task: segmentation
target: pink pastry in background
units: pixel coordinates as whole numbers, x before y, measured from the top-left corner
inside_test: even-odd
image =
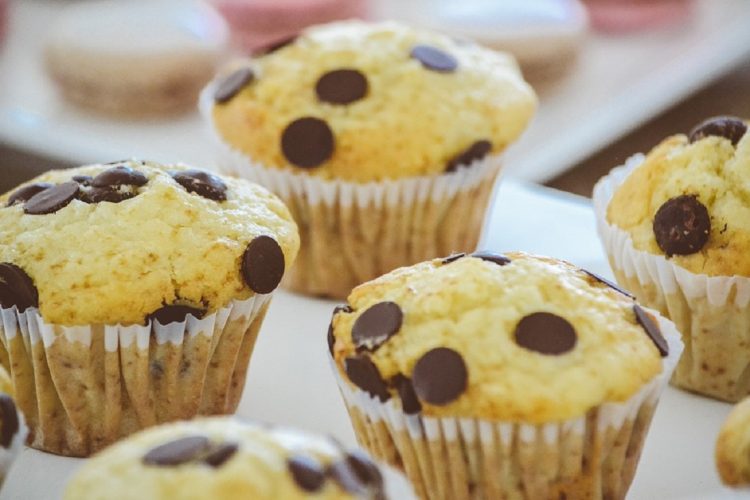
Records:
[[[257,52],[289,40],[305,27],[334,20],[363,17],[365,10],[365,0],[213,0],[213,3],[224,16],[230,26],[234,44],[244,51]]]
[[[600,31],[618,32],[657,27],[681,22],[688,19],[693,9],[694,0],[586,0],[586,4],[589,10],[592,27]]]

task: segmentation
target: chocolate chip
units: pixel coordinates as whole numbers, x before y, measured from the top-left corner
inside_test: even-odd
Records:
[[[227,187],[225,183],[217,176],[201,170],[186,170],[172,173],[174,180],[186,189],[188,192],[195,193],[205,198],[217,201],[224,201],[227,199],[226,195]]]
[[[166,305],[149,314],[147,318],[148,321],[157,321],[164,326],[172,323],[179,323],[185,321],[188,315],[192,315],[199,319],[203,318],[207,310],[184,305],[172,304],[174,305]]]
[[[653,230],[657,244],[669,258],[673,255],[688,255],[700,251],[710,238],[711,223],[707,208],[698,200],[697,195],[680,195],[667,201],[659,208],[654,217]]]
[[[467,166],[471,164],[475,161],[483,159],[492,150],[492,145],[490,141],[486,140],[480,140],[475,142],[465,150],[454,157],[447,163],[446,172],[453,172],[462,166]]]
[[[41,182],[39,183],[33,183],[18,189],[9,196],[6,207],[7,205],[9,207],[18,203],[24,203],[40,192],[44,191],[54,186],[53,184],[45,182]]]
[[[119,166],[105,170],[100,173],[91,181],[91,185],[95,187],[100,187],[121,186],[125,185],[134,186],[144,186],[148,181],[147,177],[142,173],[137,171],[126,165],[119,165]]]
[[[19,430],[19,421],[16,406],[12,398],[6,394],[0,394],[0,446],[6,449],[10,447],[13,438]]]
[[[24,213],[32,215],[40,215],[53,213],[65,207],[78,195],[80,187],[78,183],[74,182],[65,182],[40,192],[31,197],[24,205]]]
[[[381,376],[377,367],[366,355],[357,355],[353,357],[349,357],[344,360],[345,370],[351,382],[361,389],[378,398],[383,402],[387,401],[390,397],[387,387]]]
[[[245,87],[254,81],[255,75],[251,68],[245,67],[237,70],[223,78],[219,82],[214,93],[214,100],[218,103],[224,103],[229,101],[241,91]]]
[[[28,307],[38,307],[39,303],[38,292],[32,280],[24,270],[14,264],[6,263],[0,263],[0,304],[4,308],[9,308],[16,306],[20,312],[24,312]]]
[[[269,54],[277,51],[293,43],[297,40],[298,36],[297,34],[281,39],[268,45],[267,46],[255,51],[255,54],[260,56]]]
[[[444,258],[443,259],[441,263],[444,265],[451,263],[462,258],[466,256],[466,254],[464,253],[456,253]]]
[[[636,304],[633,307],[637,320],[657,348],[661,356],[664,357],[668,355],[669,349],[667,341],[662,334],[658,325],[645,310]]]
[[[352,328],[352,339],[354,344],[358,350],[365,350],[374,351],[392,336],[400,330],[403,320],[403,313],[399,305],[394,302],[386,301],[375,304],[362,313],[356,320]]]
[[[346,105],[361,99],[365,97],[368,91],[368,81],[364,74],[355,69],[344,68],[327,72],[319,78],[316,84],[316,91],[319,101],[340,105]]]
[[[242,262],[242,274],[249,287],[258,294],[267,294],[272,292],[279,284],[283,276],[285,268],[285,260],[283,252],[276,240],[269,236],[262,235],[253,239],[248,245],[243,255]]]
[[[92,183],[93,177],[86,175],[76,175],[71,178],[71,180],[80,184],[84,186],[88,186]]]
[[[303,455],[295,455],[287,459],[287,466],[293,478],[298,486],[303,490],[309,492],[315,492],[321,489],[325,481],[325,471],[321,464],[315,459],[311,457]]]
[[[720,116],[711,118],[704,121],[694,128],[689,135],[689,142],[693,143],[706,137],[711,136],[717,136],[729,139],[735,147],[747,131],[747,126],[745,122],[738,118],[730,116]]]
[[[370,491],[378,491],[382,490],[383,484],[383,477],[376,465],[365,455],[361,452],[355,451],[350,453],[342,460],[335,462],[330,466],[329,473],[334,480],[347,492],[357,495],[362,495]]]
[[[434,405],[445,405],[456,399],[466,390],[468,375],[465,363],[461,355],[456,351],[449,348],[442,347],[433,349],[424,354],[416,363],[412,375],[412,381],[415,392],[420,399]]]
[[[317,167],[329,159],[333,153],[334,147],[334,135],[326,122],[318,118],[312,117],[302,117],[289,124],[282,133],[281,148],[286,159],[292,164],[304,168]]]
[[[190,462],[204,454],[209,448],[211,444],[208,438],[201,436],[190,436],[177,439],[151,449],[142,459],[143,463],[147,465],[164,466],[175,466]]]
[[[433,71],[446,73],[455,71],[458,65],[457,60],[451,55],[440,49],[427,45],[417,45],[412,48],[409,56],[419,61],[425,68]]]
[[[398,374],[391,379],[391,385],[395,387],[398,392],[402,407],[403,412],[409,415],[416,414],[420,412],[422,408],[411,381],[409,378],[401,374]]]
[[[228,442],[214,445],[212,450],[202,459],[202,462],[212,467],[217,468],[221,466],[225,463],[238,451],[239,447],[237,443]]]
[[[547,312],[536,312],[528,315],[521,319],[515,329],[515,342],[522,347],[546,355],[558,355],[563,354],[573,349],[577,342],[577,335],[573,326],[565,319],[555,314]]]
[[[347,304],[343,305],[337,305],[334,309],[332,314],[332,318],[328,328],[327,340],[329,351],[332,357],[334,354],[334,350],[335,338],[333,330],[333,318],[340,312],[344,312],[348,313],[352,312],[352,308]]]
[[[80,199],[88,204],[105,202],[116,203],[135,197],[135,193],[128,191],[123,191],[117,186],[110,186],[106,187],[93,187],[81,193]]]
[[[501,266],[511,263],[510,259],[504,255],[488,251],[479,251],[471,254],[471,257],[479,258],[485,261],[491,262]]]
[[[596,281],[601,283],[630,298],[633,299],[636,297],[632,294],[615,283],[603,277],[596,274],[585,269],[580,270]]]

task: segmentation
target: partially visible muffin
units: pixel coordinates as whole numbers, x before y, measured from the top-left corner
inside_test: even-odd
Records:
[[[64,498],[80,500],[95,499],[155,499],[189,498],[254,499],[261,500],[318,498],[319,499],[388,499],[382,467],[371,461],[364,453],[355,450],[347,451],[331,438],[325,438],[287,429],[263,426],[226,418],[213,418],[170,424],[144,431],[107,449],[91,459],[74,476],[67,487]]]
[[[309,28],[288,43],[247,62],[232,65],[204,91],[200,105],[216,139],[220,169],[262,183],[285,199],[300,227],[302,243],[299,263],[285,283],[303,293],[342,298],[356,285],[399,267],[456,251],[472,251],[476,248],[491,193],[501,167],[501,153],[524,132],[536,107],[536,98],[511,56],[439,34],[394,23],[347,21]]]
[[[630,295],[600,277],[562,261],[520,253],[495,254],[485,252],[437,259],[397,270],[353,289],[346,304],[335,311],[329,335],[329,347],[358,438],[374,455],[402,466],[422,496],[430,499],[461,497],[480,490],[485,498],[624,497],[632,479],[640,450],[660,393],[682,349],[672,324],[640,307]],[[432,464],[432,471],[425,470],[423,453],[437,445],[446,450],[446,463]],[[615,444],[610,433],[620,436]]]
[[[1,365],[0,368],[0,484],[1,486],[13,462],[23,448],[28,432],[23,416],[17,408],[14,399],[14,391],[12,382],[8,373]]]
[[[299,243],[296,226],[283,202],[260,186],[184,166],[130,160],[48,172],[0,197],[0,307],[4,320],[0,325],[0,357],[12,371],[16,397],[31,427],[33,447],[65,455],[84,456],[134,431],[161,422],[207,414],[232,413],[239,402],[251,353],[272,294],[296,256]]]
[[[739,118],[724,116],[709,119],[695,127],[689,135],[679,134],[665,139],[640,161],[632,159],[627,167],[616,169],[598,183],[594,195],[599,231],[615,275],[621,286],[632,291],[643,303],[660,311],[675,321],[684,338],[687,350],[676,370],[673,383],[683,388],[727,401],[738,401],[750,393],[750,381],[746,376],[750,361],[750,346],[746,326],[750,320],[750,188],[747,181],[750,171],[750,135],[746,134],[748,124]]]

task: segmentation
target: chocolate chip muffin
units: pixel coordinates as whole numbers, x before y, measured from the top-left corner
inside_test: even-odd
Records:
[[[160,165],[148,162],[126,161],[48,172],[0,198],[0,304],[4,320],[0,327],[2,352],[13,377],[17,400],[31,426],[31,446],[61,454],[84,456],[140,428],[161,422],[203,414],[233,412],[241,395],[247,366],[270,296],[293,261],[299,244],[295,224],[281,200],[259,186],[179,165]]]
[[[346,305],[335,310],[328,338],[336,373],[359,440],[373,455],[403,468],[422,498],[624,498],[634,474],[640,451],[658,398],[683,347],[671,322],[639,306],[628,293],[600,277],[562,261],[520,253],[497,254],[482,252],[437,259],[394,271],[353,290]]]
[[[475,249],[488,201],[500,164],[498,156],[523,132],[535,109],[536,99],[511,56],[433,33],[393,23],[371,24],[352,20],[310,28],[288,44],[245,63],[233,64],[203,93],[202,108],[218,140],[221,168],[264,184],[287,202],[300,226],[302,241],[300,263],[287,280],[292,289],[343,298],[354,285],[396,268],[453,251]]]
[[[682,333],[686,351],[671,380],[678,386],[723,400],[736,401],[750,393],[750,380],[745,375],[750,364],[750,259],[750,192],[746,180],[750,171],[750,142],[745,121],[732,117],[717,117],[699,124],[687,135],[675,135],[664,140],[644,157],[633,158],[625,167],[614,170],[596,186],[594,195],[600,235],[618,282],[631,291],[644,303],[670,317]]]
[[[716,445],[715,456],[717,468],[722,481],[729,486],[746,488],[750,486],[750,398],[747,398],[734,407],[724,423],[719,434]]]
[[[330,500],[363,499],[387,499],[386,478],[382,467],[372,461],[361,451],[344,449],[331,438],[325,438],[281,428],[271,428],[227,418],[217,417],[165,425],[144,431],[107,449],[87,462],[68,484],[64,498],[80,500],[93,499],[128,499],[145,498],[154,499],[190,498],[253,499],[262,500],[315,498]],[[397,498],[412,498],[402,494]]]
[[[23,448],[24,442],[28,433],[24,418],[18,410],[13,399],[14,392],[12,383],[10,377],[5,369],[0,365],[0,484],[1,486],[13,462]]]

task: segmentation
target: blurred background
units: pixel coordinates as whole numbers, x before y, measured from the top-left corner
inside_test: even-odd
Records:
[[[750,117],[750,0],[383,0],[142,0],[0,0],[0,193],[49,168],[135,157],[212,166],[210,144],[195,103],[197,91],[220,62],[284,42],[305,26],[342,18],[397,19],[512,52],[540,97],[540,111],[521,141],[508,151],[506,175],[588,196],[596,179],[635,152],[646,151],[668,134],[687,131],[704,118],[722,113]],[[130,89],[164,76],[169,60],[196,69],[178,81],[160,82],[160,91],[172,101],[147,116],[132,116],[125,110],[98,106],[98,84]],[[102,59],[96,62],[77,53],[96,48]],[[75,76],[91,74],[93,80],[82,83]]]

